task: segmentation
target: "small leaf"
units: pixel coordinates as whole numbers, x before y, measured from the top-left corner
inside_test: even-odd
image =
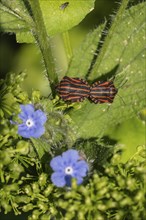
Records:
[[[35,150],[37,153],[39,157],[40,160],[44,155],[47,151],[48,153],[50,149],[50,145],[44,141],[40,139],[37,139],[31,138],[31,140],[35,149]]]

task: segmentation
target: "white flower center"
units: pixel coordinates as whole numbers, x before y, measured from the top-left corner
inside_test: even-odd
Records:
[[[26,122],[27,127],[30,127],[34,125],[34,123],[32,119],[28,119]]]
[[[74,172],[73,171],[72,167],[69,166],[65,168],[65,174],[70,175]]]

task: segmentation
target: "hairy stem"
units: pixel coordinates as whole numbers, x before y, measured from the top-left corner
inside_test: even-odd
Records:
[[[50,88],[51,86],[53,96],[54,96],[55,90],[55,86],[58,81],[58,78],[56,73],[55,64],[55,59],[52,52],[52,46],[51,42],[50,37],[47,36],[47,32],[45,27],[41,10],[39,2],[39,0],[31,1],[33,0],[23,0],[26,4],[26,1],[28,5],[27,9],[29,10],[29,14],[33,17],[34,25],[32,28],[32,32],[36,40],[41,51],[45,67],[48,78],[50,83]],[[29,7],[30,5],[30,9]]]

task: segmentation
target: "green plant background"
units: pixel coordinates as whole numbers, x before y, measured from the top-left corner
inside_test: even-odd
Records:
[[[121,158],[121,162],[125,162],[135,154],[139,145],[145,144],[145,123],[144,125],[146,115],[144,102],[145,96],[145,80],[144,71],[145,67],[144,60],[144,25],[144,12],[138,13],[143,10],[143,5],[139,6],[136,10],[131,9],[127,14],[125,12],[125,19],[129,16],[129,22],[127,25],[127,20],[123,20],[115,29],[111,36],[111,40],[103,57],[101,63],[98,64],[98,71],[93,71],[89,78],[87,71],[89,68],[96,47],[101,35],[101,31],[104,27],[104,21],[115,11],[118,6],[117,1],[110,1],[106,0],[102,1],[97,0],[93,11],[85,17],[86,12],[93,8],[93,1],[86,1],[85,11],[78,13],[82,11],[78,1],[74,1],[74,4],[70,4],[66,9],[62,10],[58,7],[65,1],[59,1],[58,5],[52,0],[50,5],[43,7],[43,0],[41,7],[46,9],[43,14],[48,33],[52,36],[58,32],[63,32],[71,28],[69,35],[71,42],[69,48],[65,43],[62,48],[62,40],[67,38],[69,34],[64,34],[62,39],[60,36],[54,37],[53,42],[55,56],[59,58],[55,68],[60,80],[66,74],[72,77],[87,77],[88,81],[92,82],[96,79],[105,79],[115,76],[115,84],[119,91],[112,105],[108,106],[105,104],[99,106],[86,101],[80,104],[75,104],[73,110],[68,112],[70,117],[78,127],[78,134],[76,138],[87,139],[98,137],[105,138],[107,144],[109,144],[110,140],[114,140],[117,145],[123,147],[124,151]],[[1,78],[5,78],[6,73],[10,71],[14,72],[18,74],[22,71],[26,72],[27,78],[21,84],[23,92],[27,91],[30,97],[33,90],[40,90],[41,96],[46,97],[51,93],[47,76],[41,74],[44,70],[44,65],[41,61],[41,55],[37,47],[30,43],[35,40],[23,26],[23,22],[18,19],[18,21],[15,20],[13,24],[7,23],[2,19],[2,23],[7,25],[1,26],[1,31],[15,31],[17,36],[1,33],[1,39],[0,44],[1,48],[0,57]],[[26,219],[26,215],[16,216],[10,215],[2,215],[3,220],[12,219]],[[74,55],[72,60],[68,68],[68,60],[73,53]],[[9,93],[9,105],[13,104],[13,100]],[[102,26],[92,32],[93,29],[102,23]],[[77,17],[73,17],[73,11],[76,11]],[[30,19],[23,13],[24,19]],[[136,1],[131,1],[131,4],[136,4]],[[2,15],[2,18],[7,20],[8,18]],[[54,9],[59,16],[53,13]],[[56,24],[51,26],[51,21]],[[66,12],[67,16],[63,16]],[[83,58],[82,62],[79,58]],[[49,10],[50,14],[47,14]]]

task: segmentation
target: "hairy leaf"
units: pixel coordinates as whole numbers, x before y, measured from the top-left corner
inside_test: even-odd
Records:
[[[39,159],[41,159],[45,153],[45,152],[49,152],[50,148],[50,145],[44,141],[40,140],[42,139],[37,139],[31,138],[31,140],[33,144],[35,150],[38,155]]]
[[[101,26],[88,34],[86,38],[81,45],[75,52],[73,57],[70,63],[68,70],[67,75],[71,77],[78,77],[85,78],[89,68],[90,68],[91,63],[93,58],[93,56],[96,52],[95,53],[99,40],[100,42],[101,34],[102,29],[103,31],[103,26],[105,25],[101,25]]]
[[[48,35],[51,36],[55,34],[63,32],[70,29],[74,26],[78,24],[94,7],[94,1],[96,0],[81,1],[75,0],[70,0],[66,2],[70,2],[64,6],[65,1],[59,0],[39,0],[41,8]],[[26,1],[21,1],[17,0],[13,1],[9,0],[5,1],[6,0],[1,0],[0,6],[1,20],[1,29],[4,31],[17,33],[17,38],[19,42],[32,42],[33,40],[31,33],[32,28],[33,24],[32,21],[33,15],[31,15],[31,12],[27,3],[26,5]],[[30,16],[27,12],[26,7],[30,13]],[[24,2],[25,4],[22,3]]]
[[[137,5],[126,11],[118,25],[116,27],[107,45],[106,51],[101,62],[96,71],[93,66],[94,71],[89,74],[89,79],[93,81],[100,79],[108,80],[111,76],[115,77],[114,83],[119,90],[114,100],[114,101],[110,107],[106,104],[95,104],[88,101],[83,102],[81,108],[78,110],[74,110],[69,114],[79,127],[80,136],[84,138],[94,137],[103,134],[108,127],[108,130],[111,126],[119,123],[131,117],[144,107],[145,103],[145,78],[144,74],[145,70],[145,60],[144,56],[145,47],[144,49],[145,39],[145,31],[144,27],[145,21],[145,13],[144,8],[145,2]],[[77,59],[74,58],[74,67],[78,63],[79,57],[79,53]],[[89,41],[88,49],[94,46],[94,40],[92,43]],[[83,52],[79,50],[80,55],[81,55],[80,59],[81,61]],[[89,51],[84,51],[85,54]],[[81,67],[79,71],[82,71]],[[83,71],[85,71],[83,66]],[[97,60],[98,63],[98,57]],[[71,73],[71,67],[70,70]]]

